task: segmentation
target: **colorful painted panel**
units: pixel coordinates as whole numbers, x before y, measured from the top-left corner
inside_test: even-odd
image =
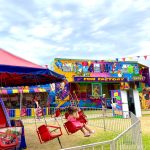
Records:
[[[150,87],[146,87],[148,88],[143,88],[143,90],[139,92],[140,100],[142,109],[149,109],[150,111]]]
[[[54,71],[61,74],[65,75],[69,82],[70,82],[74,81],[74,77],[80,77],[78,76],[89,77],[103,77],[124,78],[128,81],[144,81],[145,79],[143,72],[144,68],[139,65],[138,63],[134,62],[109,62],[94,60],[84,60],[68,59],[64,59],[56,58],[54,62]]]
[[[56,86],[55,89],[56,95],[55,99],[57,104],[57,107],[59,107],[65,103],[65,102],[69,100],[69,84],[64,82],[60,83],[56,83],[55,86]]]
[[[6,88],[1,88],[0,90],[0,94],[10,94],[25,93],[30,93],[45,92],[49,92],[51,88],[51,84],[46,84],[48,85],[44,85],[32,86],[28,87],[30,86],[20,87],[16,87],[8,88],[10,87]]]
[[[114,115],[122,115],[122,104],[121,91],[119,90],[112,90],[111,93],[112,103],[112,107]]]

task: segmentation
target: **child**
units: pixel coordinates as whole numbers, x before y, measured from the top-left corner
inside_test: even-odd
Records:
[[[82,124],[80,125],[84,127],[81,128],[82,133],[83,131],[84,137],[89,137],[90,135],[91,134],[95,132],[95,131],[90,129],[86,124],[82,123],[78,120],[77,119],[79,118],[78,109],[77,107],[72,106],[68,108],[68,110],[69,116],[68,114],[67,120],[72,122],[76,121],[80,124]]]

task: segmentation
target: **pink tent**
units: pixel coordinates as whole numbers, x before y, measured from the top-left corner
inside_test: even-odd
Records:
[[[0,64],[2,65],[17,66],[27,67],[36,68],[44,68],[42,66],[35,64],[20,57],[14,55],[0,48],[0,56],[1,56],[0,60]]]
[[[0,83],[2,87],[13,86],[23,86],[27,85],[32,86],[30,85],[45,84],[54,83],[63,81],[65,78],[64,76],[50,70],[41,66],[28,61],[22,58],[16,56],[2,49],[0,49],[0,57],[1,55],[0,62]]]

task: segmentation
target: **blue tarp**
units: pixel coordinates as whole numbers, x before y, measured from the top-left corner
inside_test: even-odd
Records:
[[[60,82],[64,80],[65,80],[65,76],[59,74],[48,69],[40,68],[36,68],[24,67],[16,66],[0,65],[0,86],[3,87],[21,86],[26,86],[24,85],[30,86],[35,85],[46,84],[51,83]]]

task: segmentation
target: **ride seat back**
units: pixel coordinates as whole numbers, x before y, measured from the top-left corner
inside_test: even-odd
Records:
[[[41,125],[38,129],[38,131],[37,131],[40,136],[41,140],[45,142],[50,140],[51,139],[51,135],[46,125]]]
[[[70,121],[66,121],[68,122],[64,123],[64,126],[68,134],[71,134],[76,132],[82,128],[83,126],[83,124],[81,122],[77,121],[72,122]]]

